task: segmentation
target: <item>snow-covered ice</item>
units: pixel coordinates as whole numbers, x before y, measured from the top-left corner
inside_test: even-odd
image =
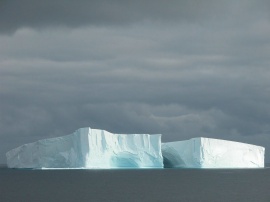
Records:
[[[179,167],[184,168],[260,168],[264,167],[264,156],[265,148],[260,146],[253,145],[237,142],[216,139],[206,138],[191,138],[193,139],[182,141],[172,142],[166,143],[162,143],[162,152],[164,160],[164,167],[170,167],[175,168]]]
[[[104,130],[93,129],[89,128],[82,128],[69,135],[60,137],[41,140],[36,142],[23,145],[6,153],[8,167],[13,168],[94,168],[163,168],[163,159],[161,151],[161,135],[159,134],[154,135],[142,134],[113,134]]]

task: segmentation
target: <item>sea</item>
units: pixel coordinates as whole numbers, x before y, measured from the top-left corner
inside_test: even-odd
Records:
[[[19,169],[10,169],[2,166],[0,169],[0,202],[102,202],[235,202],[270,202],[270,168],[256,169],[132,169],[87,170],[41,170]]]

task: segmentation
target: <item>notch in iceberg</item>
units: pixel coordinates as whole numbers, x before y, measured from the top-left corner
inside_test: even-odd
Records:
[[[142,134],[113,134],[104,130],[93,129],[89,128],[82,128],[69,135],[60,137],[41,140],[36,142],[23,145],[6,153],[8,167],[13,168],[163,168],[163,159],[161,151],[161,135],[159,134],[154,135]]]
[[[201,138],[193,138],[189,140],[181,141],[174,142],[162,143],[162,152],[164,160],[164,167],[171,168],[264,168],[264,156],[265,148],[260,146],[253,145],[231,141],[222,140],[209,138]]]

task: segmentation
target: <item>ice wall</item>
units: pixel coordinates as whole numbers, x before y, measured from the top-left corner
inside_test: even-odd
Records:
[[[216,139],[206,138],[194,138],[192,139],[183,141],[164,143],[162,145],[162,152],[164,160],[164,167],[168,167],[175,168],[179,167],[184,168],[260,168],[264,167],[264,155],[265,149],[259,146],[236,142]]]
[[[82,128],[69,135],[60,137],[41,140],[33,143],[26,144],[7,152],[7,165],[11,168],[163,168],[163,158],[161,152],[161,135],[135,134],[113,134],[104,130],[100,130],[88,128]]]

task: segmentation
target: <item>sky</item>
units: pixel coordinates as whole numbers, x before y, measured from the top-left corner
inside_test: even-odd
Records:
[[[9,150],[26,143],[48,138],[70,134],[79,128],[88,127],[106,130],[115,133],[133,133],[162,134],[163,142],[183,140],[195,137],[206,137],[237,141],[264,146],[266,150],[266,161],[270,163],[270,6],[270,0],[204,0],[163,0],[48,0],[44,1],[28,0],[1,0],[0,5],[0,163],[6,163],[5,153]]]

